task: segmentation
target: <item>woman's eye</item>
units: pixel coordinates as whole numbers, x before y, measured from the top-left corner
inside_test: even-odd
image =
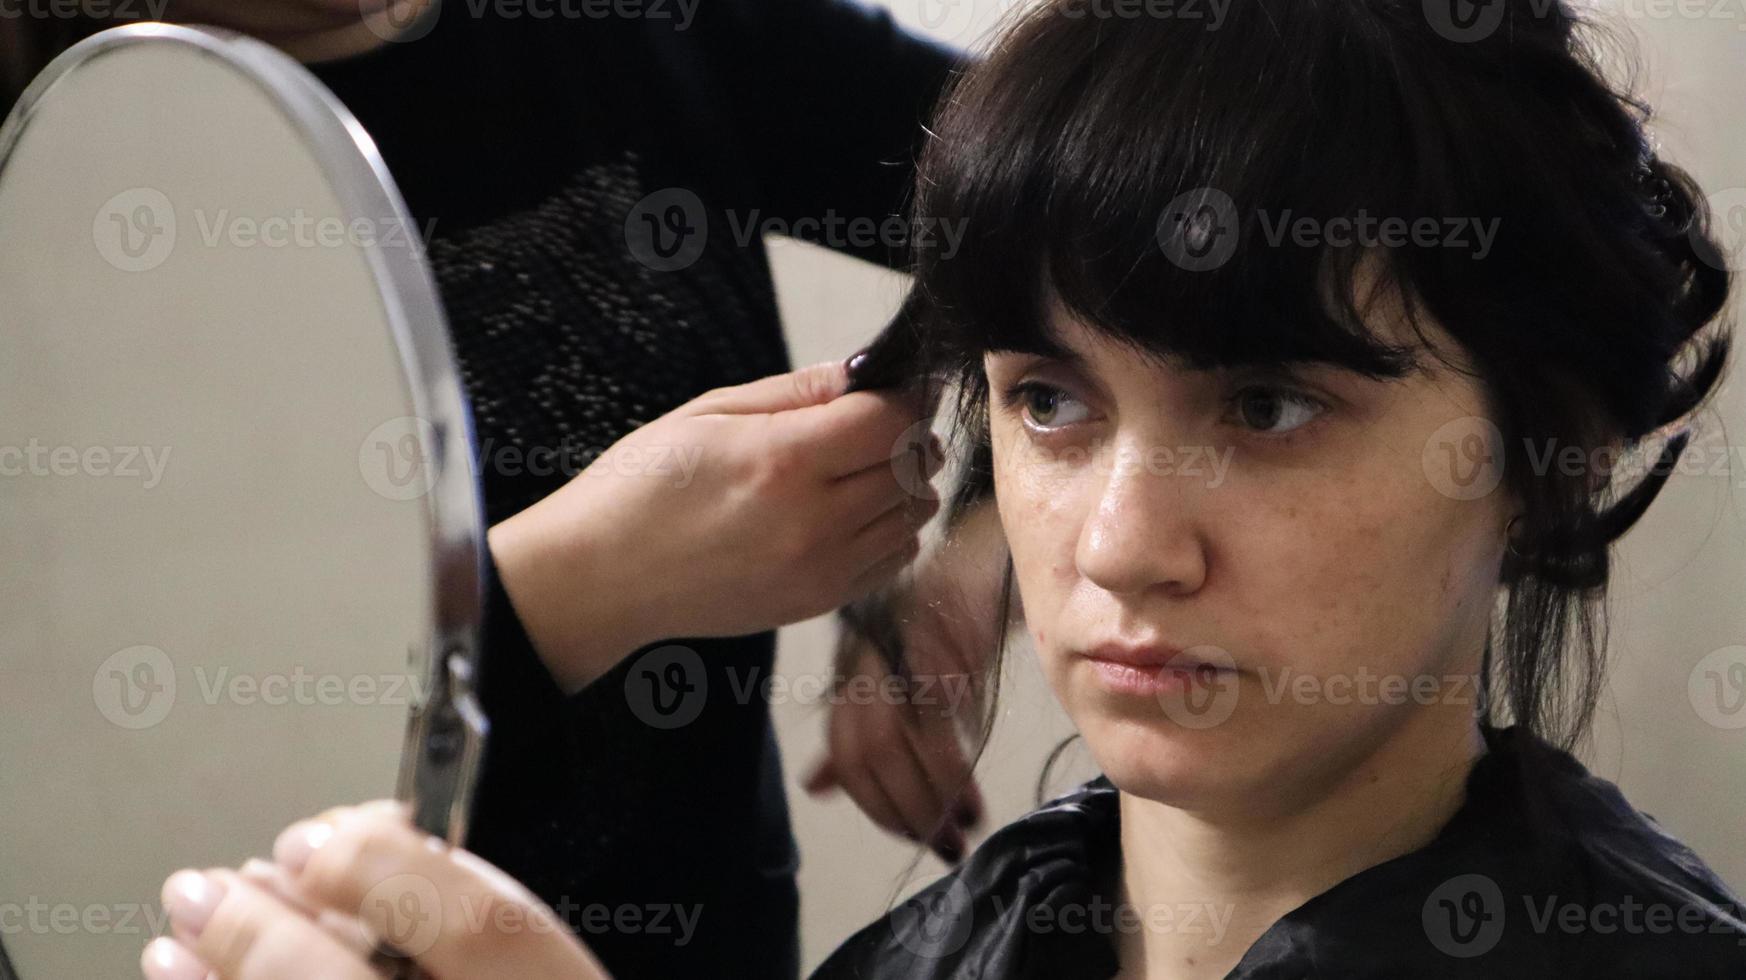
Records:
[[[1020,406],[1028,421],[1040,428],[1053,429],[1085,420],[1089,413],[1087,406],[1061,389],[1043,383],[1031,381],[1021,383],[1010,389],[1006,397],[1008,404]]]
[[[1240,391],[1232,398],[1232,407],[1237,414],[1239,423],[1260,433],[1271,435],[1285,435],[1310,422],[1323,411],[1324,407],[1318,400],[1287,388],[1265,385],[1254,385]]]

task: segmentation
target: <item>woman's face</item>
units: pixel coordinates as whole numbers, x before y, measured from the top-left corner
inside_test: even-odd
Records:
[[[1380,746],[1438,726],[1472,732],[1478,666],[1496,591],[1510,505],[1482,451],[1488,427],[1478,383],[1425,356],[1426,370],[1379,382],[1327,365],[1196,372],[1144,359],[1056,309],[1052,326],[1077,363],[1006,351],[985,357],[998,501],[1027,624],[1052,687],[1106,774],[1124,791],[1193,810],[1302,808],[1360,772]],[[1410,335],[1396,318],[1385,317],[1371,329],[1396,342]]]

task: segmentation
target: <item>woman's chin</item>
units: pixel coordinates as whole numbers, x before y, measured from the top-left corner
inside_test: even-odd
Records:
[[[1200,729],[1185,727],[1160,714],[1154,718],[1100,714],[1094,718],[1075,719],[1093,757],[1109,780],[1123,792],[1173,806],[1197,810],[1218,806],[1221,800],[1241,799],[1254,784],[1253,774],[1257,763],[1254,740],[1236,738],[1227,725]]]

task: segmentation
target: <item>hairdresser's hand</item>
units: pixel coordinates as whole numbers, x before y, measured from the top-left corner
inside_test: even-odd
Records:
[[[805,779],[805,789],[815,797],[842,788],[874,822],[891,832],[928,844],[946,863],[956,863],[966,850],[966,832],[980,822],[984,807],[965,742],[979,740],[986,674],[995,645],[1001,635],[999,597],[1007,560],[995,506],[988,502],[965,517],[905,578],[882,594],[898,622],[911,678],[906,697],[893,699],[885,663],[870,640],[845,629],[839,638],[838,669],[847,673],[830,712],[826,756]]]
[[[383,801],[331,811],[286,830],[274,848],[274,862],[252,861],[240,870],[182,871],[165,881],[162,897],[171,922],[171,935],[152,941],[141,958],[148,980],[299,980],[378,980],[386,974],[370,964],[377,937],[385,938],[437,980],[591,980],[607,974],[554,912],[511,878],[468,852],[451,848],[411,827],[400,804]]]
[[[937,442],[918,422],[923,410],[915,397],[869,392],[846,393],[847,371],[835,362],[706,393],[623,438],[554,495],[492,529],[489,542],[506,590],[548,669],[567,691],[580,689],[638,648],[666,637],[734,636],[766,630],[823,614],[888,582],[919,553],[919,530],[940,506],[925,482],[942,464]],[[907,446],[916,431],[930,443]],[[916,450],[930,447],[925,466]]]

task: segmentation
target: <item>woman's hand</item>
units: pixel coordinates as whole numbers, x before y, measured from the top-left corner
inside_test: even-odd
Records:
[[[892,579],[919,551],[919,530],[940,506],[925,482],[941,467],[941,453],[913,397],[869,392],[846,394],[847,370],[834,362],[703,394],[621,439],[554,495],[491,529],[489,542],[503,585],[544,663],[566,691],[578,690],[640,647],[667,637],[734,637],[820,616]]]
[[[275,863],[252,861],[241,870],[181,871],[166,880],[162,897],[171,922],[171,935],[154,940],[142,955],[142,970],[153,980],[280,980],[381,980],[388,958],[371,959],[380,936],[438,980],[591,980],[607,974],[558,916],[513,879],[468,852],[451,848],[412,827],[399,803],[384,801],[334,810],[285,830],[274,847]]]
[[[1006,564],[1005,543],[993,501],[978,506],[948,532],[943,544],[916,563],[914,572],[882,597],[897,622],[912,681],[902,701],[888,697],[887,663],[870,640],[846,629],[840,636],[838,663],[844,686],[830,710],[826,755],[803,781],[806,791],[818,797],[841,787],[873,821],[890,832],[928,844],[946,863],[956,863],[967,849],[966,834],[984,814],[964,740],[980,719],[981,693],[992,652],[1002,633],[998,605]]]

